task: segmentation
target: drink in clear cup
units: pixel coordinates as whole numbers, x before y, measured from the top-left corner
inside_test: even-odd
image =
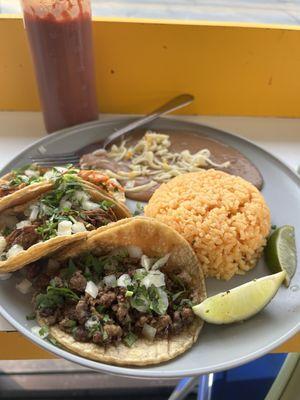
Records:
[[[92,37],[91,9],[89,0],[21,0],[24,14],[24,22],[30,44],[37,79],[40,98],[43,110],[46,128],[49,133],[66,127],[89,121],[98,119],[98,108],[96,95]]]

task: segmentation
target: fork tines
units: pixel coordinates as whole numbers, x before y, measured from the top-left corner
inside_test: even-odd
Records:
[[[73,153],[63,153],[59,154],[53,154],[35,155],[31,155],[29,156],[30,160],[34,163],[36,163],[41,166],[51,166],[69,164],[78,164],[80,159],[81,158],[77,155]]]

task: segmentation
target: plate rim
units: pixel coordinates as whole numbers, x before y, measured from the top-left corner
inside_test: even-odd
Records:
[[[242,365],[255,359],[271,351],[286,341],[300,331],[300,321],[283,335],[265,346],[244,356],[236,357],[235,359],[217,364],[208,369],[204,367],[189,369],[182,369],[178,372],[167,371],[153,371],[150,366],[142,368],[136,367],[123,367],[102,363],[81,357],[63,349],[56,347],[35,335],[27,328],[17,321],[0,304],[0,313],[7,321],[32,342],[53,353],[70,361],[101,372],[127,377],[146,378],[150,379],[155,378],[161,378],[163,379],[194,376],[221,371]],[[121,117],[94,121],[71,127],[61,130],[39,139],[27,146],[0,169],[0,176],[7,170],[12,168],[11,165],[19,161],[23,155],[40,146],[62,135],[71,134],[75,131],[77,133],[91,127],[100,127],[106,125],[122,124],[126,122],[131,122],[137,118],[123,116]],[[182,124],[198,130],[203,129],[212,132],[224,134],[228,137],[251,146],[270,157],[277,163],[281,165],[292,180],[300,187],[300,178],[294,170],[283,160],[258,145],[252,141],[232,132],[227,131],[205,124],[185,120],[172,117],[159,118],[154,122],[167,121],[174,124]],[[192,348],[187,351],[193,351]]]

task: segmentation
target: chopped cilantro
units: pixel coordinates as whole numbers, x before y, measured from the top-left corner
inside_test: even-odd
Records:
[[[41,293],[36,296],[36,304],[38,309],[50,308],[52,309],[57,307],[58,306],[63,304],[64,302],[64,298],[61,296],[53,294],[45,294]]]
[[[100,207],[105,211],[107,211],[114,206],[114,203],[108,200],[104,200],[100,202]]]
[[[84,272],[83,274],[86,279],[86,280],[90,281],[88,280],[92,280],[93,276],[91,272],[89,267],[85,267]]]
[[[54,338],[50,336],[47,337],[47,341],[48,341],[55,346],[60,347],[61,347],[61,346],[58,341]]]
[[[44,325],[39,331],[39,335],[41,336],[48,335],[49,333],[49,327],[46,325]]]
[[[134,293],[132,297],[130,297],[130,303],[132,307],[141,312],[149,312],[153,311],[159,315],[163,315],[166,311],[168,307],[168,298],[166,292],[162,288],[158,288],[153,285],[148,289],[144,286],[138,286],[135,288]]]
[[[82,257],[82,261],[81,259],[83,265],[99,275],[101,275],[103,271],[104,263],[102,259],[95,256],[91,253],[87,253]]]
[[[133,332],[129,332],[123,339],[124,344],[129,347],[132,347],[135,342],[136,342],[138,338]]]
[[[152,285],[148,290],[150,301],[150,309],[152,310],[159,315],[163,315],[167,311],[168,305],[168,298],[166,293],[163,289],[159,288],[156,287]]]
[[[71,258],[68,263],[68,267],[61,270],[60,273],[63,279],[69,280],[77,270],[76,266],[73,260]]]
[[[181,291],[176,293],[177,294],[172,295],[172,299],[174,303],[177,299],[179,299],[184,293],[185,295],[185,290]]]
[[[140,286],[142,287],[137,287],[134,294],[130,299],[130,303],[132,307],[141,312],[148,312],[150,309],[150,301],[147,290],[144,286]]]
[[[78,295],[70,289],[68,288],[60,288],[49,286],[48,286],[47,290],[47,294],[52,295],[59,295],[64,297],[65,298],[72,300],[78,301],[79,299]]]
[[[36,314],[34,313],[30,313],[32,314],[26,315],[26,320],[30,321],[31,320],[35,320],[36,318]]]
[[[55,222],[51,220],[46,220],[42,225],[36,228],[36,232],[42,236],[43,241],[47,240],[53,237],[56,237],[57,235],[58,222],[56,220]]]
[[[193,302],[189,299],[182,299],[179,304],[174,304],[173,306],[174,310],[179,310],[183,308],[185,306],[187,306],[191,308],[194,306]]]
[[[105,306],[104,306],[100,304],[101,305],[96,306],[96,308],[97,312],[101,314],[102,313],[105,311]]]
[[[74,320],[68,320],[64,322],[64,326],[68,328],[72,328],[72,329],[77,326],[77,322]]]
[[[80,201],[74,197],[75,192],[79,190],[83,190],[81,182],[78,180],[76,175],[73,175],[78,171],[68,170],[65,174],[60,174],[56,180],[55,179],[54,189],[43,196],[40,200],[40,205],[39,218],[48,217],[37,229],[37,233],[39,233],[44,241],[56,236],[59,222],[66,220],[73,223],[77,221],[76,217],[80,216],[80,210],[75,209],[80,205]],[[71,201],[72,205],[71,207],[65,207],[61,208],[61,200]]]
[[[102,327],[100,323],[100,322],[93,324],[92,326],[88,328],[88,332],[90,337],[92,337],[95,333],[100,331],[101,333],[102,331]]]
[[[42,294],[38,294],[36,298],[36,304],[39,309],[48,308],[55,308],[58,306],[63,304],[66,298],[67,299],[77,301],[79,300],[79,298],[76,293],[75,293],[71,290],[67,288],[57,288],[52,286],[48,286],[47,291],[47,293]]]
[[[8,228],[10,227],[6,226],[3,231],[2,233],[4,236],[5,237],[7,236],[12,232],[13,228]]]
[[[110,319],[109,315],[105,314],[107,315],[104,315],[103,319],[102,317],[103,322],[107,322],[111,320]]]

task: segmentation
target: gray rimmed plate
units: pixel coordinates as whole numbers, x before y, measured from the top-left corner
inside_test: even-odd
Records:
[[[95,362],[72,354],[48,343],[31,333],[31,328],[35,323],[26,320],[26,315],[31,314],[30,296],[24,296],[15,289],[17,276],[5,281],[0,281],[0,314],[5,318],[18,330],[34,342],[59,356],[87,367],[104,372],[133,377],[154,378],[165,378],[196,375],[228,369],[250,361],[270,351],[299,331],[300,325],[300,269],[298,269],[288,289],[282,286],[272,302],[260,313],[251,319],[239,324],[224,326],[205,325],[197,343],[187,353],[172,361],[160,365],[139,368],[131,367],[124,368]],[[202,134],[221,141],[238,149],[254,163],[262,173],[264,180],[263,194],[270,207],[272,215],[272,223],[278,226],[286,224],[294,225],[296,229],[296,237],[299,260],[300,240],[300,180],[289,168],[273,156],[249,141],[225,132],[197,124],[170,119],[160,119],[147,126],[153,130],[172,130]],[[132,120],[131,118],[89,123],[61,131],[41,139],[23,151],[3,168],[2,175],[12,169],[30,162],[28,156],[33,153],[37,153],[41,146],[49,153],[74,151],[98,141]],[[228,282],[222,282],[212,279],[207,280],[208,295],[229,289],[252,279],[269,273],[263,258],[256,268],[245,275],[235,277]]]

